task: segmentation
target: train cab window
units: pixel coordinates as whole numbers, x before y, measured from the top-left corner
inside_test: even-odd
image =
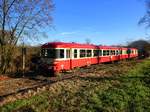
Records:
[[[47,57],[50,58],[56,58],[56,50],[54,49],[47,49]]]
[[[94,57],[98,56],[98,50],[93,50],[93,55]]]
[[[64,49],[42,49],[41,53],[42,55],[42,57],[51,58],[64,58]]]
[[[99,56],[102,56],[102,50],[99,50]]]
[[[42,55],[42,57],[51,58],[56,58],[56,49],[42,49],[41,53]]]
[[[80,55],[81,59],[82,57],[86,57],[86,50],[80,50]]]
[[[70,58],[70,50],[68,48],[66,51],[66,58]]]
[[[91,57],[92,55],[92,51],[91,50],[87,50],[87,57]]]
[[[48,56],[48,51],[49,50],[45,49],[45,56]]]
[[[77,58],[77,49],[74,49],[74,58]]]
[[[46,57],[47,55],[47,50],[46,49],[42,49],[41,52],[42,57]]]

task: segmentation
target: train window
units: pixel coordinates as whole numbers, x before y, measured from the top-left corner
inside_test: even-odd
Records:
[[[74,49],[74,58],[77,58],[77,49]]]
[[[58,58],[64,58],[64,49],[57,49],[58,51],[57,50],[58,54]]]
[[[107,55],[107,51],[105,50],[103,50],[103,56],[106,56]]]
[[[70,50],[68,48],[66,51],[66,58],[70,58]]]
[[[82,57],[86,57],[86,51],[84,50],[80,50],[80,55],[81,59]]]
[[[124,51],[123,49],[122,54],[125,54],[125,50]]]
[[[99,50],[99,56],[102,56],[102,50]]]
[[[92,54],[91,50],[87,50],[87,57],[91,57],[92,55]]]
[[[116,54],[114,49],[112,53],[114,56]]]
[[[119,55],[119,51],[117,49],[116,51],[116,55]]]
[[[109,53],[110,55],[109,50],[105,51],[108,53],[105,54],[109,55]]]
[[[127,51],[125,50],[123,50],[123,54],[127,54]]]
[[[111,49],[110,54],[111,55],[113,55],[113,51]]]
[[[64,49],[60,49],[60,58],[64,58]]]
[[[118,50],[118,55],[120,55],[120,50]]]
[[[128,49],[127,52],[127,54],[129,54],[133,51],[129,49]]]
[[[120,50],[118,50],[118,55],[120,55]]]
[[[122,50],[120,50],[120,54],[122,54]]]
[[[98,50],[93,50],[94,57],[98,56]]]

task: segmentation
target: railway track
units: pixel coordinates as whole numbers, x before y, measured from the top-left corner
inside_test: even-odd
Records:
[[[100,77],[109,77],[115,74],[116,71],[122,72],[126,72],[124,71],[125,69],[121,67],[124,66],[124,63],[121,62],[117,64],[106,64],[96,65],[88,66],[83,68],[77,69],[72,70],[74,71],[70,71],[66,73],[61,73],[60,76],[56,77],[46,77],[41,75],[33,77],[29,77],[19,78],[16,79],[12,78],[6,80],[0,81],[0,106],[7,103],[7,102],[11,102],[6,100],[9,99],[14,96],[17,96],[19,93],[19,97],[21,94],[22,96],[28,94],[32,92],[33,93],[31,96],[35,94],[34,93],[38,92],[40,90],[44,90],[42,89],[46,87],[44,86],[48,86],[55,83],[59,81],[61,81],[74,78],[79,78],[89,76],[93,76],[96,74]],[[128,65],[130,62],[125,63]],[[20,98],[15,98],[18,99]],[[132,66],[131,64],[130,66]]]
[[[52,84],[56,82],[64,80],[73,78],[74,77],[76,76],[74,75],[66,75],[62,77],[45,77],[43,76],[39,77],[19,78],[15,79],[11,78],[6,80],[1,81],[0,84],[0,90],[1,88],[0,95],[0,101],[6,97],[11,96],[9,95],[14,95],[20,93],[27,92],[29,90],[33,90],[31,89],[36,90],[34,89],[39,88],[47,85]],[[5,87],[1,87],[1,86],[5,84]],[[12,87],[15,86],[17,87]]]

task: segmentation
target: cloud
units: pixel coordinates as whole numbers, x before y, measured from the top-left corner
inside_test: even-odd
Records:
[[[69,35],[77,33],[75,32],[64,32],[60,33],[60,35]]]

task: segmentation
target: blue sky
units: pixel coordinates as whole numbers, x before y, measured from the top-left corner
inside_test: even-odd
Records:
[[[139,39],[146,38],[147,34],[146,35],[146,30],[144,26],[140,26],[139,27],[138,22],[142,16],[144,16],[146,9],[145,5],[144,0],[53,0],[53,2],[55,6],[55,8],[52,14],[54,20],[53,21],[53,27],[51,30],[47,30],[48,34],[48,38],[44,39],[43,39],[39,42],[42,43],[53,41],[76,42],[84,43],[87,38],[89,38],[91,42],[91,43],[96,44],[109,45],[126,44],[127,41],[135,40]]]

